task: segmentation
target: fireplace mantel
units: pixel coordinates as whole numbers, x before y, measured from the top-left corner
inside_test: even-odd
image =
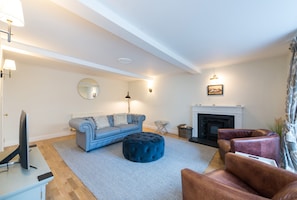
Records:
[[[242,128],[243,114],[243,106],[237,105],[239,106],[214,106],[216,105],[211,106],[195,105],[197,106],[192,106],[192,126],[193,128],[192,137],[198,137],[198,114],[210,114],[225,115],[229,115],[234,116],[235,119],[234,128]]]

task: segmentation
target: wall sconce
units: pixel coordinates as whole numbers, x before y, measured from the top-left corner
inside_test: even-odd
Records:
[[[215,73],[211,76],[213,77],[210,77],[210,81],[212,85],[215,85],[220,83],[221,82],[221,78],[219,78]]]
[[[148,90],[151,94],[152,92],[153,80],[148,80],[147,82],[148,88]]]
[[[125,98],[127,99],[128,103],[128,113],[130,113],[130,102],[131,96],[130,98],[129,92],[128,92]]]
[[[3,67],[1,70],[0,75],[1,78],[5,76],[6,75],[10,76],[8,77],[11,78],[11,72],[12,70],[16,70],[16,65],[14,60],[6,59],[5,59]],[[4,72],[6,71],[4,70],[8,70],[8,74]]]
[[[214,81],[218,79],[219,79],[215,73],[210,79],[210,80]]]
[[[24,19],[22,5],[20,0],[5,0],[0,3],[0,20],[8,24],[8,31],[0,30],[0,32],[5,33],[8,35],[7,40],[9,42],[11,42],[11,37],[12,33],[11,32],[11,25],[16,26],[23,27],[24,25]]]

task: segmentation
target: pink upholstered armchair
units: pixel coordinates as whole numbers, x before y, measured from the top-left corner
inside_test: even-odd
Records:
[[[204,174],[197,173],[189,169],[185,169],[181,170],[183,200],[215,200],[219,199],[230,200],[265,200],[269,199],[278,200],[297,200],[297,174],[285,170],[281,168],[275,167],[251,158],[232,153],[227,153],[225,157],[225,169],[217,170]]]
[[[251,129],[218,129],[218,139],[217,141],[220,155],[223,161],[224,161],[225,154],[229,152],[233,152],[233,153],[237,151],[258,156],[273,159],[279,164],[280,160],[280,139],[278,134],[266,129],[255,129],[257,130]]]

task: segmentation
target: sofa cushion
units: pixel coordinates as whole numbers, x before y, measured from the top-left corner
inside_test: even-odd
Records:
[[[115,114],[113,115],[114,119],[114,126],[116,126],[124,124],[128,124],[127,118],[127,114],[123,113],[121,114]]]
[[[116,127],[120,128],[121,132],[131,131],[134,130],[138,129],[138,125],[134,124],[121,124],[123,125],[119,125]]]
[[[100,129],[103,128],[108,127],[110,126],[107,116],[97,116],[93,117],[93,118],[96,125],[96,129]]]
[[[119,128],[115,127],[107,127],[105,128],[104,128],[96,130],[95,134],[95,138],[96,140],[102,138],[108,137],[113,135],[118,134],[121,132]]]
[[[132,116],[132,114],[127,114],[127,120],[128,124],[129,124],[133,123]]]

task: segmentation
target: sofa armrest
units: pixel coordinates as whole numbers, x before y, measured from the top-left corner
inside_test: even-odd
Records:
[[[272,200],[293,200],[297,198],[297,181],[295,181],[287,185],[283,188],[275,195],[273,196]]]
[[[262,137],[257,137],[239,138],[231,139],[230,142],[230,151],[233,152],[239,151],[245,153],[259,156],[268,158],[273,159],[278,163],[279,163],[280,159],[280,140],[278,136],[260,136]]]
[[[95,126],[94,121],[89,118],[72,118],[74,119],[70,119],[69,124],[70,127],[73,128],[82,133],[88,132],[92,131],[93,133],[95,129]]]
[[[139,114],[131,114],[132,119],[132,123],[134,124],[141,125],[141,127],[143,122],[146,118],[145,115]]]
[[[92,149],[91,144],[91,142],[93,142],[95,138],[95,130],[96,128],[95,123],[92,118],[74,118],[69,121],[70,128],[71,127],[75,129],[76,129],[76,144],[86,151],[88,152],[89,151]]]
[[[250,137],[252,133],[253,130],[251,129],[231,129],[225,128],[227,129],[218,129],[218,139],[221,139],[230,140],[234,138],[239,138]]]
[[[261,200],[266,199],[262,197],[251,193],[245,192],[235,188],[226,185],[219,182],[212,178],[202,174],[197,173],[189,169],[184,169],[181,171],[182,181],[182,186],[183,200],[194,200],[201,199],[205,200],[224,199],[232,200],[245,199]]]
[[[297,180],[297,175],[284,169],[275,167],[248,157],[241,156],[237,154],[231,153],[227,153],[225,156],[225,163],[226,171],[232,174],[240,179],[251,187],[264,197],[271,198],[279,191],[288,184],[292,182]]]

